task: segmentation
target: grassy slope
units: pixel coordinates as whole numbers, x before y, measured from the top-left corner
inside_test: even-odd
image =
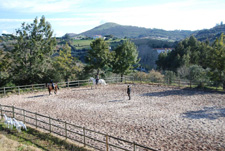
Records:
[[[0,126],[0,150],[3,151],[14,151],[12,150],[19,151],[38,151],[42,150],[47,151],[74,151],[86,151],[86,149],[79,147],[78,147],[73,144],[68,142],[69,141],[62,140],[58,138],[51,135],[52,134],[40,132],[32,128],[28,128],[28,131],[23,131],[19,134],[16,129],[11,130],[5,127],[5,126],[1,121]]]

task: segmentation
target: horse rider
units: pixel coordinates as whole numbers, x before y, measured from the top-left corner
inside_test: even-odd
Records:
[[[50,82],[52,85],[53,89],[55,89],[54,84],[52,79],[51,78]]]
[[[96,85],[98,85],[99,78],[99,74],[97,74],[96,77]]]
[[[127,93],[129,98],[130,101],[131,99],[131,95],[130,97],[131,89],[129,85],[128,85],[127,89]]]

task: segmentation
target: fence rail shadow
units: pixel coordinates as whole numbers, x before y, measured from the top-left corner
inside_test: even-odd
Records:
[[[65,139],[69,139],[84,145],[84,147],[87,146],[93,148],[97,150],[104,150],[109,151],[109,150],[142,151],[156,151],[156,149],[155,149],[132,142],[119,138],[99,132],[75,125],[63,120],[52,118],[52,117],[33,112],[15,107],[13,106],[4,105],[0,105],[0,108],[1,118],[3,118],[3,114],[6,114],[8,118],[9,117],[15,118],[24,122],[25,123],[30,125],[36,128],[36,129],[39,128],[50,133],[52,133],[65,138]]]

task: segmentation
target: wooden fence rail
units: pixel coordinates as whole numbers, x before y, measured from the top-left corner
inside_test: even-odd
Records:
[[[3,118],[3,114],[7,114],[8,117],[13,117],[24,122],[25,123],[30,125],[36,128],[40,128],[41,129],[50,132],[48,133],[53,133],[65,138],[65,139],[69,139],[80,143],[84,146],[88,146],[97,150],[104,150],[108,151],[111,150],[138,151],[156,151],[156,149],[155,149],[138,144],[134,142],[132,142],[119,138],[112,136],[99,132],[75,125],[66,121],[65,121],[58,119],[53,118],[49,116],[44,115],[19,108],[13,106],[3,105],[0,104],[0,108],[1,118]]]
[[[29,91],[32,92],[41,90],[46,89],[46,84],[33,84],[31,85],[14,86],[12,87],[1,87],[0,90],[0,95],[6,95],[8,93],[16,93],[18,94]],[[60,88],[78,87],[87,85],[88,86],[92,86],[92,81],[88,80],[78,80],[74,81],[60,82],[57,83]],[[121,81],[121,77],[112,77],[110,78],[103,79],[107,82],[105,83],[117,83]],[[130,79],[132,78],[128,76],[126,76],[122,78],[125,83],[128,79]]]

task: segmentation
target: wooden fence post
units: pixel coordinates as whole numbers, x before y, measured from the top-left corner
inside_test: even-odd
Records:
[[[14,110],[14,106],[12,106],[13,118],[15,118]]]
[[[37,112],[35,112],[36,125],[36,130],[37,128]]]
[[[6,95],[6,91],[4,86],[4,95]]]
[[[23,118],[24,125],[26,123],[25,120],[25,110],[23,108],[23,114],[24,120]]]
[[[179,78],[179,87],[180,89],[181,80]]]
[[[108,135],[105,135],[106,139],[106,151],[109,151],[108,142]]]
[[[34,88],[32,83],[32,92],[34,92]]]
[[[67,122],[65,120],[65,136],[67,140]]]
[[[49,115],[49,130],[51,134],[51,119]]]
[[[79,79],[78,81],[78,88],[79,86]]]
[[[137,143],[133,142],[133,151],[136,151],[136,144]]]
[[[18,93],[20,96],[20,89],[18,85]]]
[[[67,87],[69,87],[69,81],[67,81]]]
[[[191,80],[190,79],[190,89],[192,86]]]
[[[86,145],[86,143],[85,136],[86,138],[85,133],[85,127],[83,127],[83,131],[84,139],[83,137],[84,141],[83,139],[84,143],[84,148]]]

